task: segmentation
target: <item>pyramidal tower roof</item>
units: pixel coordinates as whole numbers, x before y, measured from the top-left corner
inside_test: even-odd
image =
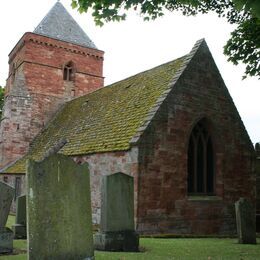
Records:
[[[42,35],[60,40],[76,44],[91,48],[98,49],[95,45],[87,35],[68,12],[62,4],[58,0],[55,4],[39,24],[35,29],[34,33]]]

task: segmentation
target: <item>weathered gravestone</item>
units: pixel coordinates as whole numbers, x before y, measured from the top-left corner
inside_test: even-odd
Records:
[[[41,260],[45,259],[52,260],[69,260],[94,259],[94,254],[92,228],[90,192],[90,178],[87,164],[77,165],[71,158],[59,154],[55,154],[45,158],[42,162],[37,162],[30,160],[27,163],[27,226],[28,252],[29,260]]]
[[[14,196],[14,188],[13,188],[5,183],[1,182],[0,183],[0,253],[11,253],[13,250],[13,233],[9,228],[5,227],[9,213],[11,204]]]
[[[255,213],[253,208],[249,201],[244,198],[240,198],[235,204],[236,215],[237,229],[239,243],[246,244],[256,244],[256,234],[255,217]]]
[[[260,234],[260,142],[258,144],[257,142],[255,146],[256,154],[256,232],[259,232]]]
[[[14,237],[17,238],[26,238],[26,195],[22,195],[22,196],[17,197],[16,204],[16,222],[12,227],[12,229],[14,233]]]
[[[136,234],[134,226],[134,186],[133,177],[122,173],[116,173],[109,176],[103,176],[102,180],[101,195],[101,215],[100,232],[94,236],[94,240],[95,248],[99,250],[112,251],[138,251],[139,243],[139,236]]]

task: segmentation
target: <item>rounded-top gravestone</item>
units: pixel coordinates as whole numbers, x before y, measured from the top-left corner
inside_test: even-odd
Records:
[[[246,244],[256,244],[256,234],[255,215],[255,211],[253,207],[250,202],[246,199],[244,198],[240,198],[235,204],[236,215],[237,229],[239,243]]]
[[[103,176],[102,180],[101,195],[101,217],[100,232],[94,235],[95,248],[99,250],[112,251],[139,251],[139,235],[135,232],[134,221],[134,178],[121,172],[107,176]]]

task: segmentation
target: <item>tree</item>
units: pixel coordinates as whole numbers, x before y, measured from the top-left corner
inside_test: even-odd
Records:
[[[243,8],[247,11],[251,12],[255,17],[260,18],[260,5],[259,0],[233,0],[233,2],[237,10],[242,10]]]
[[[2,116],[2,111],[4,103],[4,88],[0,86],[0,120]]]
[[[145,20],[155,19],[164,15],[164,10],[175,11],[181,11],[183,15],[187,16],[202,13],[204,14],[212,11],[217,13],[219,17],[225,17],[229,23],[238,25],[236,29],[231,33],[231,37],[224,47],[224,54],[228,56],[228,60],[236,64],[242,62],[246,64],[246,68],[244,78],[248,76],[256,76],[260,78],[260,0],[124,0],[126,1],[118,0],[72,0],[72,7],[77,8],[80,13],[86,12],[90,9],[94,10],[92,14],[96,24],[102,26],[104,22],[125,20],[126,16],[126,11],[132,9],[139,11]]]

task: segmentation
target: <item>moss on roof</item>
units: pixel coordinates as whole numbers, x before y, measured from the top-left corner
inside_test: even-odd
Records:
[[[112,151],[127,150],[130,148],[130,141],[144,121],[149,111],[155,104],[158,99],[169,86],[173,77],[182,64],[185,57],[183,57],[141,73],[81,97],[75,99],[65,104],[64,106],[34,140],[31,145],[29,153],[2,172],[7,173],[25,173],[26,160],[29,158],[36,160],[42,159],[45,153],[62,139],[66,138],[67,142],[59,152],[66,155],[78,155]]]

